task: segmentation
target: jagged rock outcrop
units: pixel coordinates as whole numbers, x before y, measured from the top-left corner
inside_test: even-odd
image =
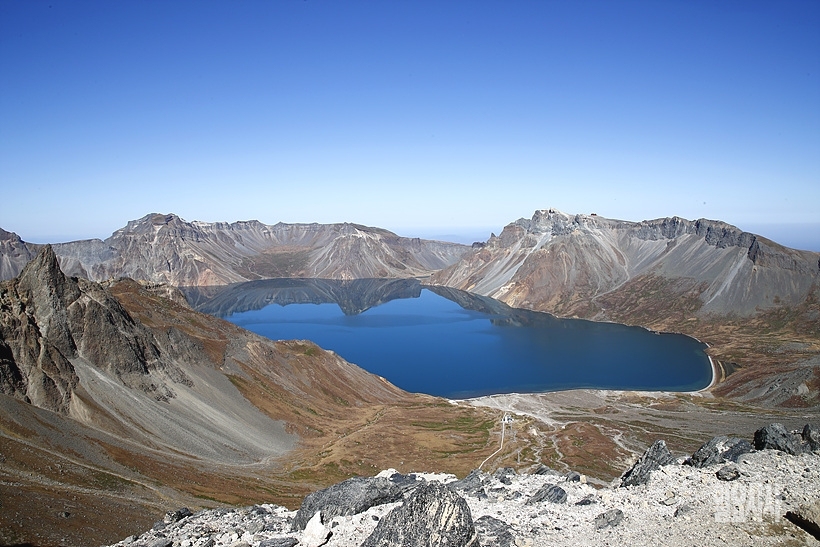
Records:
[[[63,275],[51,246],[46,245],[24,269],[18,278],[4,283],[0,289],[0,340],[6,357],[3,361],[3,393],[23,399],[39,407],[64,413],[79,410],[72,407],[73,394],[79,383],[77,367],[87,363],[119,380],[125,386],[139,390],[158,400],[167,400],[174,395],[173,384],[191,384],[185,374],[170,361],[161,357],[158,347],[159,343],[148,329],[136,322],[112,295],[98,284]]]
[[[526,505],[533,505],[545,501],[558,504],[565,503],[567,498],[567,492],[558,485],[546,485],[527,500]]]
[[[405,502],[380,520],[372,534],[362,543],[362,547],[463,547],[478,545],[474,524],[466,501],[439,483],[431,482],[419,486]]]
[[[312,493],[305,498],[293,522],[292,529],[296,531],[303,530],[309,521],[318,512],[322,513],[323,519],[328,520],[336,516],[344,516],[358,514],[374,506],[397,501],[401,498],[403,491],[397,484],[383,477],[355,477],[342,482]]]
[[[801,436],[804,446],[804,450],[809,451],[820,451],[820,429],[810,424],[806,424],[801,432]]]
[[[687,461],[690,465],[699,468],[714,465],[726,462],[737,462],[738,457],[753,450],[753,446],[747,440],[733,437],[721,436],[713,438],[698,449]]]
[[[771,449],[782,451],[794,455],[801,453],[802,449],[799,438],[786,430],[782,424],[778,423],[774,423],[756,431],[754,437],[754,446],[756,450]]]
[[[471,249],[456,263],[435,274],[429,282],[497,298],[511,305],[559,314],[605,319],[625,306],[650,310],[662,302],[667,312],[679,308],[693,314],[732,314],[748,316],[760,310],[777,306],[794,306],[804,301],[820,278],[819,253],[792,250],[722,222],[702,219],[691,221],[676,217],[638,222],[613,220],[593,215],[570,215],[553,210],[539,210],[529,219],[521,219],[505,227],[501,234],[490,238],[484,246]]]
[[[121,277],[180,286],[200,286],[223,285],[268,278],[300,277],[341,279],[410,277],[429,274],[452,263],[470,248],[464,245],[402,237],[386,230],[348,223],[332,224],[286,224],[266,225],[257,221],[226,223],[188,222],[175,215],[151,214],[129,223],[105,240],[87,240],[53,245],[64,271],[69,274],[97,281]],[[8,279],[18,273],[37,246],[23,243],[15,234],[1,232],[0,240],[0,279]]]
[[[24,269],[18,278],[0,285],[0,344],[2,357],[2,392],[47,409],[68,414],[79,380],[73,360],[80,358],[93,363],[131,385],[150,390],[152,385],[140,382],[150,369],[161,367],[153,337],[133,321],[129,314],[99,285],[66,277],[61,271],[51,246],[45,246]]]
[[[633,466],[622,475],[620,482],[621,487],[645,484],[650,479],[651,473],[659,468],[672,462],[674,458],[667,447],[665,441],[661,440],[657,440],[651,445],[641,457],[637,460]]]

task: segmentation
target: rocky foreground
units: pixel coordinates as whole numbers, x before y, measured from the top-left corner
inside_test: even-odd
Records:
[[[631,545],[814,545],[820,538],[820,430],[808,425],[800,432],[789,432],[777,423],[758,430],[753,440],[716,436],[688,458],[674,458],[662,440],[653,444],[636,463],[608,488],[593,488],[579,473],[560,474],[543,466],[526,475],[505,467],[491,475],[477,470],[460,481],[451,475],[419,474],[402,475],[390,469],[374,477],[353,478],[307,496],[298,512],[274,505],[259,505],[238,509],[206,510],[193,514],[185,508],[169,513],[148,532],[124,539],[115,546],[175,547],[414,546],[448,546]]]

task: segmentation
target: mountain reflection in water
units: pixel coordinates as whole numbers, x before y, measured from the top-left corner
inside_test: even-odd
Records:
[[[271,339],[309,339],[406,390],[456,398],[515,392],[537,392],[577,388],[689,391],[703,388],[710,383],[712,371],[703,343],[682,335],[654,333],[642,328],[572,319],[559,319],[549,314],[512,308],[496,300],[445,287],[426,287],[414,279],[363,279],[346,281],[318,279],[269,279],[222,287],[187,288],[182,290],[195,309],[223,318]]]

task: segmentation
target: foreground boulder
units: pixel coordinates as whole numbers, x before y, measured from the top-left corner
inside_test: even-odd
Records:
[[[305,527],[300,543],[305,547],[320,547],[326,543],[332,534],[323,523],[321,512],[317,512],[308,522]]]
[[[423,484],[417,488],[406,502],[381,519],[373,532],[363,543],[361,547],[455,547],[478,546],[477,537],[470,510],[465,500],[440,483],[433,482]]]
[[[355,477],[310,494],[306,497],[297,513],[292,526],[292,531],[299,531],[304,530],[308,522],[317,512],[321,512],[325,521],[329,521],[335,516],[347,516],[361,513],[374,506],[397,501],[401,499],[403,488],[387,479],[382,477]]]
[[[565,490],[556,485],[546,485],[540,489],[524,503],[527,505],[532,505],[542,501],[546,501],[557,504],[565,503],[567,498],[567,494]]]
[[[505,522],[491,516],[483,516],[475,521],[475,527],[482,546],[505,547],[516,547],[515,538],[512,527]]]
[[[485,487],[490,480],[490,475],[477,469],[472,471],[463,479],[449,483],[448,486],[454,493],[483,499],[487,498]]]
[[[638,460],[633,466],[622,475],[620,485],[622,487],[639,485],[648,482],[652,471],[659,469],[662,466],[671,463],[674,459],[663,440],[657,440]]]
[[[600,514],[594,519],[593,524],[596,529],[602,529],[608,527],[616,527],[623,519],[624,515],[622,510],[615,508]]]
[[[801,438],[802,436],[803,446],[805,451],[820,451],[820,430],[810,424],[805,424],[804,429],[803,427]]]
[[[756,450],[772,449],[781,451],[793,455],[798,455],[803,451],[800,443],[781,423],[774,423],[757,430],[754,435],[754,446]]]
[[[723,436],[719,436],[712,439],[700,447],[689,459],[686,463],[695,467],[700,468],[730,462],[736,463],[738,458],[742,455],[750,452],[755,449],[747,440],[738,438]]]

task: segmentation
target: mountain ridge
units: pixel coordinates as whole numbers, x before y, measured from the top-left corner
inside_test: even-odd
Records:
[[[105,240],[91,239],[52,245],[66,274],[98,281],[121,277],[180,286],[222,285],[273,277],[310,277],[340,279],[425,276],[451,263],[470,247],[460,244],[401,237],[387,230],[350,223],[324,224],[284,224],[267,225],[257,221],[219,222],[185,221],[176,215],[153,213],[127,223]],[[43,245],[24,243],[15,233],[3,232],[0,236],[0,279],[9,279],[17,275]]]
[[[686,280],[687,289],[697,291],[704,304],[696,311],[701,314],[752,314],[759,308],[798,304],[805,300],[813,285],[820,281],[820,253],[789,249],[723,222],[703,219],[694,221],[673,217],[637,222],[606,219],[595,215],[570,215],[551,209],[536,211],[531,219],[520,219],[506,226],[500,235],[491,237],[485,244],[468,252],[456,263],[433,275],[430,282],[501,299],[511,305],[566,315],[576,313],[581,317],[607,319],[606,313],[594,300],[642,276],[657,275],[671,279]]]

